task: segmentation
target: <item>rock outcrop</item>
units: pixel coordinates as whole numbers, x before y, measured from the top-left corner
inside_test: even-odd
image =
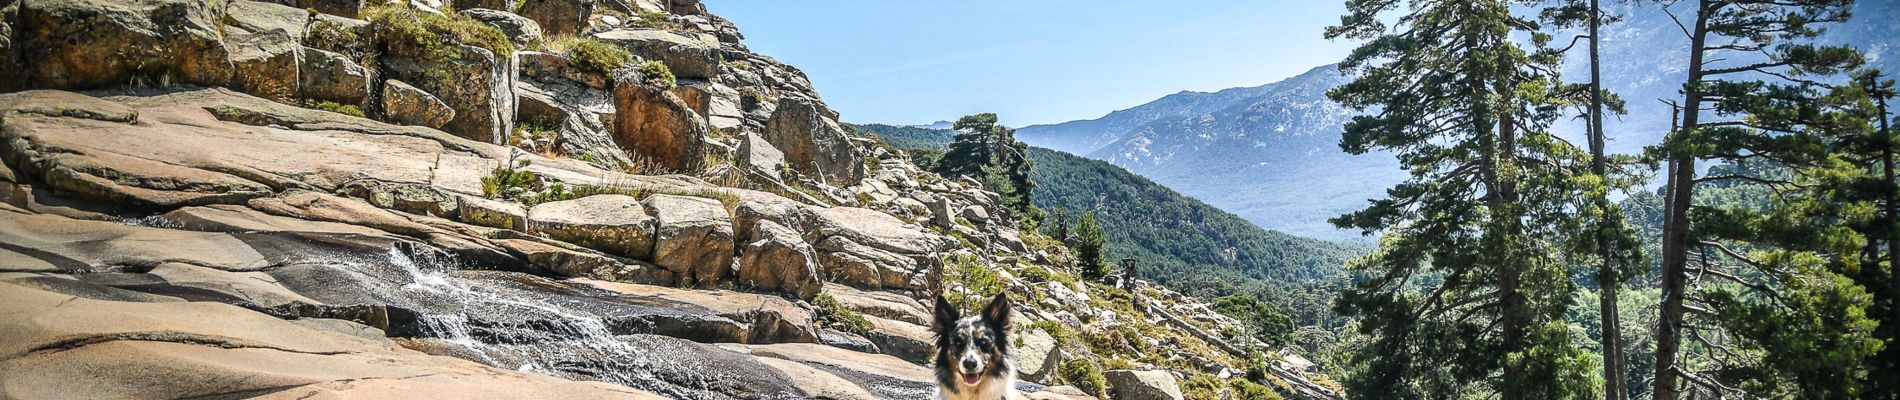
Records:
[[[176,398],[203,397],[920,398],[933,391],[929,300],[939,293],[966,300],[1009,292],[1024,330],[1018,350],[1024,380],[1059,385],[1052,367],[1068,360],[1112,357],[1135,361],[1136,376],[1231,372],[1245,362],[1222,352],[1221,320],[1189,298],[1143,284],[1131,286],[1161,312],[1130,311],[1125,290],[1075,280],[1066,249],[1018,226],[997,195],[968,180],[947,180],[915,167],[905,155],[846,132],[801,71],[745,48],[739,30],[695,1],[496,0],[377,2],[358,0],[46,0],[0,2],[0,261],[0,350],[0,397]],[[1274,371],[1298,396],[1332,396],[1297,371]],[[1086,398],[1071,389],[1024,383],[1029,399]],[[1175,329],[1172,324],[1213,324],[1209,329]]]
[[[657,225],[655,232],[653,258],[655,264],[672,271],[686,284],[702,287],[714,287],[729,283],[734,263],[734,235],[731,215],[717,199],[660,194],[647,197],[643,202],[652,212]]]
[[[220,31],[220,24],[225,15],[218,3],[202,0],[161,0],[130,2],[106,0],[19,1],[15,29],[26,85],[37,88],[90,89],[129,83],[156,85],[180,83],[220,86],[231,84],[235,68]]]
[[[607,253],[635,259],[652,259],[654,254],[656,221],[639,199],[627,195],[607,194],[541,204],[529,210],[527,218],[530,230],[556,240],[564,241]]]
[[[1103,374],[1115,394],[1113,398],[1132,400],[1182,400],[1183,396],[1174,376],[1166,371],[1147,371],[1111,370]]]
[[[763,134],[764,139],[783,154],[785,161],[799,171],[803,171],[827,183],[839,186],[856,185],[863,175],[863,158],[836,121],[836,115],[825,115],[826,110],[811,100],[799,98],[785,98],[778,106],[768,121]]]
[[[698,170],[706,156],[705,139],[709,134],[703,118],[689,108],[684,101],[670,91],[643,82],[635,74],[624,74],[617,78],[613,95],[616,112],[613,118],[613,139],[620,147],[628,149],[637,156],[671,171],[692,172]]]

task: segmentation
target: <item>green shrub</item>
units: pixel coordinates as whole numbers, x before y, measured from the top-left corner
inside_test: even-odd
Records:
[[[677,84],[677,80],[675,76],[665,64],[657,60],[643,62],[638,68],[645,81],[651,84],[667,89],[674,88]]]
[[[584,70],[605,74],[623,68],[632,63],[634,58],[631,52],[614,44],[591,38],[580,38],[568,37],[559,39],[556,44],[549,45],[551,50],[556,50],[564,54],[571,59],[574,64]]]
[[[506,57],[516,50],[505,34],[492,26],[462,14],[446,10],[439,14],[419,11],[402,5],[385,5],[371,8],[363,12],[364,18],[371,22],[376,39],[387,47],[409,49],[421,54],[428,65],[454,65],[473,60],[462,60],[462,53],[448,43],[461,43],[487,49],[498,57]],[[460,77],[452,76],[447,69],[435,69],[429,78],[445,83],[459,81]]]
[[[669,20],[669,16],[665,13],[653,11],[640,10],[637,18],[634,18],[629,21],[629,26],[636,28],[651,29],[661,29],[670,30],[679,29],[678,25]]]
[[[1104,396],[1107,388],[1107,383],[1101,369],[1093,361],[1085,359],[1074,359],[1060,365],[1057,372],[1062,381],[1077,388],[1090,395],[1099,397]]]
[[[305,107],[308,108],[332,112],[361,118],[365,117],[365,112],[355,105],[340,104],[336,102],[312,99],[306,99],[304,102]]]
[[[813,298],[812,303],[816,320],[819,324],[843,331],[859,334],[864,334],[874,329],[873,323],[846,306],[827,293],[822,293]]]
[[[972,255],[966,255],[946,263],[948,266],[944,272],[943,279],[947,282],[959,283],[963,290],[949,290],[950,285],[946,284],[945,297],[954,304],[963,307],[973,309],[981,305],[990,298],[1007,290],[1002,276],[983,264],[979,257]]]
[[[558,201],[570,200],[581,197],[577,193],[568,191],[563,184],[557,183],[548,186],[548,190],[528,194],[518,197],[517,200],[527,206],[531,206],[543,203]]]
[[[541,183],[538,175],[524,169],[531,164],[525,159],[516,164],[505,164],[492,170],[489,175],[481,178],[484,197],[499,199],[518,199],[536,192]]]
[[[1267,386],[1257,383],[1241,379],[1230,380],[1231,387],[1234,391],[1234,398],[1240,400],[1282,400],[1282,396]]]
[[[310,47],[340,53],[355,59],[359,59],[364,56],[361,50],[363,39],[357,32],[331,20],[318,18],[311,22],[305,36],[305,44]]]
[[[1078,341],[1077,333],[1071,328],[1059,322],[1051,320],[1042,320],[1033,322],[1029,326],[1033,329],[1040,329],[1054,338],[1059,346],[1063,344]]]
[[[1228,385],[1213,376],[1205,374],[1193,374],[1180,384],[1180,388],[1185,399],[1192,400],[1225,400],[1221,393]]]

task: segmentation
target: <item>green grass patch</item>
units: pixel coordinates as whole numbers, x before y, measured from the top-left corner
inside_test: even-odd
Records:
[[[1001,275],[994,270],[984,265],[980,258],[974,255],[966,255],[946,262],[947,266],[943,278],[948,283],[955,283],[960,289],[950,290],[951,285],[946,284],[945,297],[954,304],[966,309],[976,309],[993,297],[1006,291],[1007,287]]]
[[[600,73],[607,74],[630,65],[634,59],[632,53],[622,47],[603,41],[589,37],[563,37],[548,41],[547,50],[567,56],[575,65],[583,70]]]
[[[463,60],[464,53],[450,44],[461,43],[486,49],[499,59],[507,57],[517,50],[504,33],[489,25],[462,14],[445,9],[442,14],[425,12],[401,5],[386,5],[367,9],[362,14],[371,23],[375,37],[389,49],[404,49],[411,53],[420,55],[425,63],[445,66],[462,64],[476,60]],[[446,67],[430,70],[430,78],[442,83],[457,82],[465,77],[457,77]]]
[[[639,65],[638,69],[642,76],[644,81],[665,89],[670,89],[677,86],[677,79],[670,69],[664,63],[657,60],[643,62]]]
[[[873,323],[846,306],[827,293],[819,293],[811,302],[814,308],[815,318],[820,325],[831,327],[838,330],[858,334],[864,334],[875,328]]]
[[[1073,386],[1090,395],[1100,397],[1106,395],[1107,383],[1101,368],[1092,361],[1087,359],[1074,359],[1062,364],[1058,368],[1057,373],[1062,382]]]
[[[306,108],[327,111],[362,118],[367,117],[362,109],[354,105],[343,104],[330,101],[311,99],[307,99],[303,102]]]
[[[629,19],[628,24],[630,27],[647,29],[677,30],[681,27],[677,24],[672,22],[666,13],[654,11],[641,10],[636,17]]]

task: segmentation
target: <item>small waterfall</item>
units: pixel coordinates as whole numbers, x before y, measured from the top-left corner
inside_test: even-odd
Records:
[[[603,317],[576,309],[556,297],[541,298],[531,291],[511,290],[465,278],[453,259],[443,253],[427,251],[407,252],[392,248],[382,261],[408,275],[398,290],[402,297],[414,299],[423,338],[453,348],[453,355],[501,368],[540,373],[571,379],[605,381],[679,398],[726,398],[699,388],[708,387],[708,371],[677,367],[680,361],[695,356],[674,349],[641,347],[614,333]],[[658,376],[663,370],[671,380]]]

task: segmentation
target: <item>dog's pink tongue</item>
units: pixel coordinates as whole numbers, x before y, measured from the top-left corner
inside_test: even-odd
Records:
[[[981,379],[981,375],[968,374],[964,374],[963,377],[964,384],[973,386],[978,384]]]

